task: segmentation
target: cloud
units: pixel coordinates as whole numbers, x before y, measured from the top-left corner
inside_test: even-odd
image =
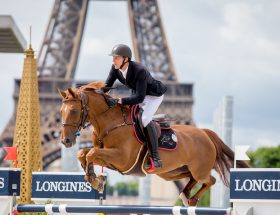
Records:
[[[231,94],[234,98],[234,142],[239,143],[257,145],[263,143],[279,143],[280,100],[278,95],[280,91],[280,65],[279,61],[280,55],[280,21],[279,17],[280,1],[276,0],[265,2],[263,0],[249,1],[238,0],[234,1],[212,1],[196,0],[192,1],[178,0],[160,0],[159,4],[165,31],[173,60],[180,82],[189,82],[194,83],[194,95],[195,103],[193,108],[194,118],[197,124],[211,127],[213,120],[213,113],[222,97]],[[105,79],[108,73],[111,63],[111,58],[107,55],[115,44],[120,43],[132,44],[126,2],[108,2],[90,1],[84,35],[76,73],[76,79],[90,80]],[[33,27],[33,45],[35,49],[39,50],[51,10],[53,1],[37,1],[27,0],[20,2],[14,0],[8,1],[0,0],[0,13],[5,14],[9,13],[13,15],[20,28],[27,38],[30,23]],[[7,105],[2,106],[4,114],[0,118],[0,126],[4,127],[12,113],[13,101],[11,97],[13,90],[13,78],[21,76],[23,59],[22,55],[0,55],[0,63],[3,67],[0,82],[1,87],[0,98],[7,98]],[[25,6],[32,4],[32,12]]]
[[[255,26],[257,25],[256,22],[255,16],[257,15],[256,13],[260,11],[260,6],[259,4],[253,5],[251,5],[245,2],[240,2],[236,1],[238,2],[231,2],[225,5],[223,9],[224,23],[224,25],[220,28],[219,32],[224,39],[230,41],[234,42],[235,41],[240,40],[248,42],[249,41],[254,40],[256,34],[256,30]]]
[[[249,127],[245,126],[240,126],[238,127],[234,126],[233,135],[233,141],[235,145],[250,145],[250,150],[255,150],[259,147],[264,146],[262,147],[267,147],[276,146],[280,144],[280,136],[279,132],[275,130],[271,130],[260,128],[254,128],[253,126]]]
[[[256,140],[256,145],[259,147],[274,147],[280,144],[280,141],[271,140],[271,138],[259,138],[257,139]]]
[[[83,43],[82,51],[84,55],[94,57],[98,57],[107,55],[108,57],[109,52],[112,48],[109,41],[110,41],[109,38],[102,38],[104,39],[98,38],[88,38],[84,40]]]

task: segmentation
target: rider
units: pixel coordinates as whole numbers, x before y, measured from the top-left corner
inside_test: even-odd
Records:
[[[133,94],[129,97],[121,98],[112,98],[108,101],[110,106],[114,106],[118,103],[124,105],[129,105],[140,104],[140,106],[143,110],[142,117],[142,121],[144,128],[144,132],[148,142],[149,146],[148,148],[150,152],[151,157],[153,160],[155,169],[156,168],[162,167],[162,163],[159,157],[158,150],[158,137],[157,137],[155,124],[152,122],[152,118],[155,112],[156,112],[162,101],[165,93],[167,89],[167,87],[159,81],[154,79],[145,67],[131,60],[132,54],[131,49],[127,45],[119,44],[114,46],[109,56],[113,56],[113,64],[110,71],[109,75],[106,81],[106,87],[111,87],[114,83],[117,78],[121,83],[125,85],[130,89],[132,89]],[[149,161],[146,166],[147,169],[151,168],[151,164]]]

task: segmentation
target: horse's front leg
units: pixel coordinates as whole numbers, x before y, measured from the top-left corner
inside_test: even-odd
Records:
[[[86,170],[86,166],[87,168],[86,161],[86,157],[87,153],[91,150],[90,148],[86,148],[84,149],[80,149],[77,154],[77,158],[80,162],[82,167],[84,170],[85,172]]]
[[[105,183],[105,179],[101,178],[102,177],[97,177],[94,171],[94,164],[92,162],[90,163],[87,162],[87,164],[85,172],[86,172],[85,176],[85,180],[90,183],[92,187],[100,192],[103,192]]]
[[[92,187],[100,192],[102,192],[104,188],[105,182],[105,177],[101,175],[97,177],[94,171],[94,164],[97,164],[102,166],[106,166],[109,164],[107,163],[114,164],[115,161],[116,163],[116,159],[113,159],[114,157],[116,158],[116,150],[111,149],[97,148],[93,148],[87,153],[86,157],[86,161],[87,165],[85,179],[87,181],[92,185]]]
[[[104,176],[96,176],[96,175],[94,171],[94,164],[91,162],[87,162],[85,173],[85,177],[84,177],[86,181],[90,183],[92,187],[101,193],[104,191],[105,180]]]

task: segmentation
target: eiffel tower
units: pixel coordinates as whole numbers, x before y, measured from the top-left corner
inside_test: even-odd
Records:
[[[84,29],[89,0],[56,0],[54,4],[42,45],[39,52],[38,63],[38,72],[39,92],[41,112],[41,126],[43,161],[43,168],[46,169],[53,162],[61,157],[61,145],[59,139],[60,116],[59,111],[61,104],[61,99],[57,92],[57,88],[64,89],[71,86],[76,86],[85,84],[74,79],[76,67]],[[176,119],[175,123],[184,124],[193,124],[192,115],[193,96],[192,95],[192,84],[179,83],[176,74],[171,57],[161,18],[157,0],[127,0],[132,38],[135,60],[148,67],[154,77],[164,82],[169,87],[164,100],[158,112],[167,114],[172,119]],[[5,146],[12,146],[16,113],[14,113],[10,119],[0,138],[0,142]],[[80,147],[87,147],[91,146],[91,127],[82,132]],[[15,80],[14,99],[14,104],[17,108],[20,84],[20,80]],[[122,86],[113,94],[118,95],[124,95],[128,92]]]

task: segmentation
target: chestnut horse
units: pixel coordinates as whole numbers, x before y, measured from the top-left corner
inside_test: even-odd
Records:
[[[92,139],[94,147],[90,149],[83,149],[79,151],[77,156],[86,172],[85,178],[96,190],[103,191],[104,183],[104,177],[95,175],[92,163],[94,163],[111,168],[123,173],[132,167],[136,159],[141,146],[134,135],[129,120],[129,107],[118,105],[111,108],[107,105],[106,100],[110,96],[103,93],[102,89],[105,85],[104,82],[98,81],[81,87],[72,89],[70,88],[65,91],[60,91],[63,101],[61,108],[62,125],[61,132],[61,141],[67,147],[73,146],[76,142],[76,137],[81,128],[83,128],[88,121],[93,127],[93,132]],[[214,184],[216,180],[211,174],[211,170],[214,169],[218,172],[225,184],[228,185],[228,180],[226,175],[230,168],[233,167],[234,153],[214,132],[208,129],[202,129],[187,125],[173,125],[172,128],[175,132],[177,137],[177,148],[173,151],[159,151],[160,158],[162,159],[162,168],[157,168],[153,173],[166,180],[177,180],[189,177],[189,181],[181,193],[180,196],[184,204],[192,206],[196,205],[202,194]],[[191,190],[198,182],[202,184],[201,188],[191,197]],[[237,163],[239,167],[248,167],[245,162],[241,161]]]

